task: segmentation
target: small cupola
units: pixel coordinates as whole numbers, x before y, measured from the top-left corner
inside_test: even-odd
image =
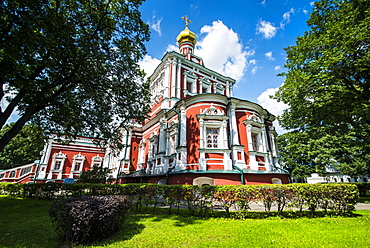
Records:
[[[183,54],[193,54],[195,45],[196,43],[196,37],[195,33],[189,30],[188,26],[191,22],[188,18],[188,16],[185,16],[181,18],[185,21],[185,29],[182,31],[180,33],[177,37],[177,41],[179,46],[180,53]]]

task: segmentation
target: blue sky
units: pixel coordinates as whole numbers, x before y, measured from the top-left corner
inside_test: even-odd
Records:
[[[276,76],[285,70],[283,67],[286,60],[284,48],[295,44],[296,38],[309,30],[306,23],[312,10],[313,2],[305,0],[273,0],[201,1],[148,0],[141,5],[142,19],[150,25],[151,33],[151,40],[146,43],[148,53],[141,63],[142,68],[150,75],[166,51],[177,50],[176,37],[184,28],[184,22],[181,17],[187,15],[192,22],[188,28],[197,35],[197,45],[195,54],[203,58],[205,66],[237,80],[233,96],[237,98],[249,100],[260,104],[275,115],[281,114],[285,106],[277,103],[269,98],[283,82],[285,78]]]

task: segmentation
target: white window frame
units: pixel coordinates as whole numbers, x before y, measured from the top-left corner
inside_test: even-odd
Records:
[[[184,83],[184,89],[183,91],[185,96],[189,95],[192,96],[196,95],[197,92],[195,91],[197,90],[196,87],[197,78],[195,74],[188,71],[187,71],[183,74],[185,74]],[[189,82],[191,84],[191,88],[190,90],[186,88]]]
[[[206,93],[211,93],[211,90],[212,86],[211,88],[212,83],[207,79],[203,78],[201,80],[200,87],[201,85],[200,90],[200,92],[201,94]],[[203,88],[206,89],[206,92],[203,92]]]
[[[84,164],[84,162],[86,159],[86,157],[80,153],[79,153],[74,156],[73,155],[72,171],[75,172],[81,172],[83,168]],[[76,170],[76,166],[79,162],[80,164],[80,168],[77,168]]]
[[[102,166],[103,158],[102,156],[101,158],[99,154],[95,156],[92,158],[92,168],[96,166],[98,167]]]
[[[66,155],[60,151],[59,153],[55,153],[53,156],[52,164],[51,169],[51,171],[63,171],[65,161],[67,157],[67,155]],[[57,162],[59,163],[60,161],[60,166],[57,170],[55,167],[55,166]]]
[[[216,108],[211,103],[211,106],[203,111],[202,114],[198,114],[197,117],[199,121],[200,125],[200,148],[209,150],[213,149],[228,149],[227,142],[226,132],[228,116],[224,115],[224,112]],[[207,129],[213,129],[218,129],[218,148],[207,148]]]

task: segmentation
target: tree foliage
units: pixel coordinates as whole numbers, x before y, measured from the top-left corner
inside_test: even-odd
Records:
[[[111,183],[112,181],[113,183],[113,179],[110,175],[109,177],[110,169],[108,168],[106,168],[95,166],[90,170],[82,172],[79,178],[79,183],[99,183],[103,184],[107,182]]]
[[[295,130],[279,139],[286,144],[282,154],[285,160],[301,159],[299,164],[308,165],[320,162],[334,165],[343,172],[356,177],[370,172],[370,138],[368,134],[370,130],[370,46],[370,2],[366,0],[322,0],[317,2],[307,23],[310,28],[303,36],[297,38],[296,45],[286,48],[287,56],[286,67],[289,71],[280,75],[287,77],[284,84],[275,95],[276,99],[289,105],[289,107],[280,118],[280,122],[283,128]],[[297,158],[292,157],[298,154]]]
[[[0,80],[2,85],[0,89],[0,100],[7,105],[0,109],[0,128],[5,125],[12,113],[18,110],[19,118],[11,129],[0,136],[0,151],[15,136],[28,121],[36,123],[47,131],[69,135],[84,134],[112,140],[119,137],[119,129],[122,122],[129,117],[142,118],[148,109],[148,86],[143,81],[143,73],[136,64],[146,52],[144,44],[149,38],[148,26],[142,20],[138,9],[143,0],[130,0],[126,1],[110,0],[83,1],[79,0],[5,0],[0,3]]]
[[[13,140],[11,140],[0,153],[0,169],[7,169],[31,163],[38,159],[42,156],[40,154],[44,146],[45,141],[46,137],[42,129],[35,125],[30,124],[26,124]],[[1,136],[10,129],[14,124],[6,124],[0,132],[0,136]]]

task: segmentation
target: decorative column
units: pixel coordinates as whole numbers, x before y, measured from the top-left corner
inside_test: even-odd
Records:
[[[186,136],[186,110],[184,106],[182,106],[180,112],[180,144],[179,142],[180,145],[177,151],[178,155],[178,162],[179,166],[175,169],[178,170],[184,170],[186,169],[187,159],[187,155]]]
[[[222,141],[222,147],[220,148],[225,149],[229,149],[228,139],[227,134],[227,120],[224,119],[222,122],[221,127],[222,136],[221,139],[222,137],[221,143]]]
[[[229,97],[230,97],[230,88],[229,81],[227,81],[226,84],[226,96]],[[235,105],[234,103],[233,105]],[[235,112],[235,109],[234,110]]]
[[[270,165],[270,160],[268,156],[269,155],[267,149],[267,139],[265,130],[265,126],[263,123],[261,126],[261,132],[262,148],[262,152],[264,153],[264,157],[265,167],[267,171],[269,171],[271,170]]]
[[[170,63],[167,61],[164,67],[164,75],[163,88],[164,86],[163,93],[163,97],[165,98],[169,97],[169,93],[170,77]]]
[[[203,118],[201,118],[199,119],[200,129],[200,144],[199,144],[201,149],[204,148],[206,148],[204,140],[204,135],[205,131],[204,128],[204,122]]]
[[[184,106],[181,107],[181,111],[180,116],[181,116],[180,129],[180,146],[186,146],[186,120],[187,122],[186,115],[186,110]]]
[[[254,170],[258,170],[258,163],[256,159],[256,155],[257,151],[253,151],[252,136],[252,126],[251,124],[247,124],[246,126],[247,134],[248,144],[249,160],[249,164],[251,169]]]
[[[166,145],[166,137],[167,139],[166,130],[165,132],[167,122],[166,121],[163,117],[160,121],[160,126],[159,143],[159,149],[158,153],[165,153]]]
[[[238,130],[236,120],[236,116],[235,112],[236,108],[236,104],[234,103],[232,103],[230,109],[230,120],[231,128],[230,133],[231,131],[231,136],[232,140],[231,141],[232,145],[240,145],[239,140]]]
[[[177,64],[177,69],[176,82],[175,86],[176,84],[176,93],[175,97],[180,99],[181,95],[181,60],[179,60]]]
[[[271,152],[272,162],[274,166],[280,167],[279,163],[278,162],[278,156],[276,144],[276,138],[277,134],[274,127],[272,126],[270,126],[268,134],[271,142]]]
[[[171,97],[176,97],[176,80],[177,64],[176,60],[177,60],[175,57],[172,63],[171,76],[172,76],[171,79],[171,92],[170,97],[173,98]]]

